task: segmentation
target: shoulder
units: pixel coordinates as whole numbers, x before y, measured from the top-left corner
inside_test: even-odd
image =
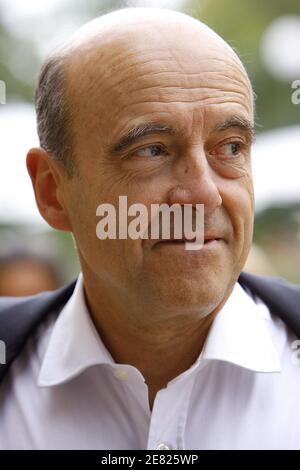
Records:
[[[0,298],[0,314],[1,336],[6,339],[7,334],[12,337],[26,334],[50,312],[58,308],[67,302],[73,292],[75,285],[75,281],[53,292],[46,292],[32,296],[16,298],[12,297],[6,297]]]
[[[51,292],[49,291],[41,293],[36,295],[23,297],[0,297],[0,315],[4,314],[8,311],[14,312],[23,311],[28,309],[29,313],[34,310],[35,312],[44,307],[49,307],[51,308],[56,305],[63,303],[68,300],[72,293],[75,285],[75,280],[73,282],[61,288]]]
[[[285,294],[295,296],[296,298],[300,298],[300,284],[296,284],[289,282],[283,278],[267,276],[256,275],[251,273],[246,272],[242,272],[239,277],[238,281],[242,286],[247,288],[252,291],[265,292],[271,292],[279,294]]]
[[[7,356],[5,364],[0,369],[0,381],[8,367],[19,353],[25,344],[27,340],[41,323],[45,321],[51,313],[59,310],[68,300],[72,294],[75,286],[75,281],[53,292],[46,292],[33,296],[18,298],[0,298],[0,338],[6,346]]]
[[[300,312],[299,308],[300,302],[300,285],[293,284],[283,279],[264,276],[259,276],[243,272],[242,272],[238,280],[238,281],[245,290],[255,298],[258,298],[264,302],[272,313],[273,313],[283,320],[297,337],[300,338]]]
[[[13,297],[0,297],[0,313],[7,310],[8,309],[15,308],[13,307],[23,303],[27,298],[25,297],[19,297],[21,298]]]

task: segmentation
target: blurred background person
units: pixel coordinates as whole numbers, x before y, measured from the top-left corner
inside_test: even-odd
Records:
[[[16,251],[0,257],[0,296],[24,296],[37,294],[44,291],[49,291],[57,289],[61,285],[61,280],[57,269],[51,261],[44,257],[38,256],[32,253],[24,251]]]

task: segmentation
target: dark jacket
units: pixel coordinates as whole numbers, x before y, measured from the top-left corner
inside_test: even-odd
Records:
[[[53,292],[46,292],[32,297],[14,298],[0,298],[0,340],[4,341],[6,346],[6,362],[4,365],[0,364],[0,381],[2,380],[9,367],[21,351],[30,336],[40,323],[46,320],[47,316],[57,310],[61,309],[73,293],[76,281],[60,289]],[[281,279],[258,276],[246,273],[241,273],[238,281],[242,287],[255,297],[260,298],[267,306],[271,312],[279,317],[285,322],[298,338],[300,338],[300,286],[291,284]]]

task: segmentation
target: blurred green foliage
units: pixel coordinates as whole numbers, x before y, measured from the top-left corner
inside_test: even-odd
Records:
[[[256,109],[256,121],[259,125],[258,131],[300,123],[300,108],[291,103],[291,83],[278,80],[266,70],[260,56],[260,41],[265,30],[276,18],[286,15],[300,15],[300,1],[292,0],[187,0],[183,7],[183,11],[199,19],[210,26],[228,42],[238,53],[247,69],[255,92],[257,96]],[[295,44],[295,48],[300,48],[299,44]],[[300,77],[294,77],[294,79],[300,79]]]
[[[6,83],[7,101],[25,101],[32,102],[34,76],[31,83],[27,83],[27,82],[22,75],[17,75],[13,69],[13,62],[21,60],[29,64],[33,69],[37,69],[38,65],[38,59],[34,42],[29,38],[14,34],[6,25],[3,19],[3,11],[4,7],[0,3],[0,79]]]

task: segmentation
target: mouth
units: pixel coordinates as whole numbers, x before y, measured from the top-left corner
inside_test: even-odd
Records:
[[[172,239],[161,240],[157,242],[157,245],[165,244],[170,245],[184,245],[187,243],[195,243],[196,241],[196,237],[192,238]],[[221,241],[222,240],[220,237],[210,236],[205,236],[204,238],[204,242],[203,246],[208,246]]]
[[[205,238],[204,241],[204,245],[206,245],[210,244],[214,242],[218,242],[222,240],[221,238],[217,237],[207,237],[209,238]]]

